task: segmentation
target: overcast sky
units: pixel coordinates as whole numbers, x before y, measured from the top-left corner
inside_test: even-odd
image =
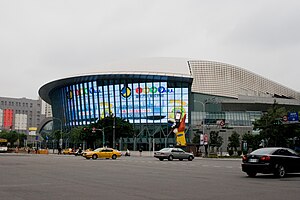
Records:
[[[1,69],[0,88],[0,97],[25,98],[38,99],[38,91],[41,86],[51,81],[76,74],[94,72],[107,71],[106,63],[139,58],[162,57],[189,58],[203,60],[217,61],[238,66],[300,92],[300,0],[253,0],[249,1],[233,0],[131,0],[0,0],[0,65]]]

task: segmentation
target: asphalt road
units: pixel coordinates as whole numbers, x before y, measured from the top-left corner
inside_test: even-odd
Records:
[[[193,200],[197,199],[206,200],[215,200],[219,199],[226,200],[281,199],[298,199],[300,191],[300,174],[290,175],[282,179],[275,178],[271,175],[259,175],[255,178],[249,178],[240,169],[241,160],[202,159],[204,158],[197,158],[193,161],[163,161],[150,157],[125,157],[115,160],[97,159],[99,160],[87,160],[81,157],[57,155],[0,154],[0,200],[7,200],[86,200],[102,199],[121,200],[121,199],[140,200],[148,199],[155,200]]]

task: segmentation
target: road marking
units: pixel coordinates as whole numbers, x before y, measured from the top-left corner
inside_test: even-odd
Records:
[[[0,185],[0,188],[13,187],[30,187],[34,186],[47,185],[52,185],[49,183],[45,183],[31,184],[25,183],[27,184],[12,184]]]

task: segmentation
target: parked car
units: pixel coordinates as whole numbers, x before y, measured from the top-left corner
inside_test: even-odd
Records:
[[[295,173],[300,172],[300,156],[293,150],[288,148],[272,147],[268,147],[264,148],[260,148],[242,157],[242,171],[246,173],[251,177],[255,177],[257,173],[269,174],[273,174],[278,177],[282,178],[288,173]]]
[[[95,160],[95,159],[100,158],[104,158],[108,159],[110,158],[115,159],[119,157],[121,157],[121,152],[112,148],[98,148],[92,151],[87,151],[83,152],[82,156],[86,158],[86,159],[90,159],[91,158]]]
[[[158,160],[163,161],[165,159],[169,159],[167,160],[172,161],[174,159],[178,159],[182,161],[184,159],[189,159],[187,160],[191,161],[195,158],[194,157],[193,153],[186,152],[180,148],[164,148],[158,151],[154,152],[154,157],[160,159]]]

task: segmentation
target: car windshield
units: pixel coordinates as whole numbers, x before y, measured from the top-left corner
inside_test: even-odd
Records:
[[[250,153],[251,154],[260,155],[264,155],[271,154],[279,148],[260,148],[262,149],[258,149]]]
[[[169,148],[164,148],[159,151],[169,151],[171,149]]]

